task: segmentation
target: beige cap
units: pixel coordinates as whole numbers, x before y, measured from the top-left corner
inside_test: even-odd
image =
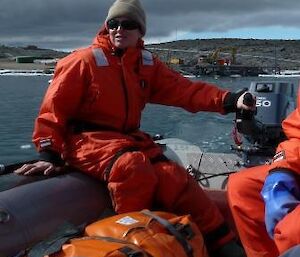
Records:
[[[116,0],[110,8],[108,12],[108,15],[105,22],[106,23],[107,21],[117,17],[126,17],[131,19],[135,21],[140,25],[140,29],[143,36],[145,35],[146,31],[146,16],[143,8],[139,0]]]

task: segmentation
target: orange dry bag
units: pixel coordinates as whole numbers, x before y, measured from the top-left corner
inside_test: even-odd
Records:
[[[75,239],[71,239],[69,243],[64,245],[63,246],[61,251],[57,253],[50,255],[52,257],[113,257],[150,257],[147,253],[137,246],[131,243],[117,239],[106,237],[100,237],[94,236],[92,237],[84,237]]]
[[[170,213],[162,212],[151,212],[147,210],[144,210],[140,212],[134,212],[117,215],[98,221],[86,227],[85,232],[87,236],[96,236],[117,238],[129,242],[134,243],[148,253],[151,257],[208,257],[207,252],[202,235],[196,224],[191,221],[190,215],[178,216]]]

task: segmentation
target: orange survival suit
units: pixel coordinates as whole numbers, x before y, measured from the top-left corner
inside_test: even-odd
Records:
[[[208,111],[227,113],[224,99],[231,93],[204,82],[192,82],[170,69],[148,51],[144,50],[142,40],[136,48],[129,48],[121,54],[111,44],[105,28],[99,33],[90,47],[76,51],[59,61],[55,70],[54,77],[46,93],[38,116],[35,123],[33,139],[39,151],[44,159],[49,160],[58,165],[62,165],[63,161],[97,178],[107,182],[115,210],[120,213],[150,208],[154,204],[177,214],[190,213],[207,239],[207,243],[216,246],[232,238],[232,234],[224,225],[224,221],[216,206],[210,201],[200,187],[185,170],[174,162],[166,159],[162,154],[161,148],[155,144],[149,135],[139,130],[142,111],[147,103],[153,103],[181,107],[191,112]]]
[[[299,224],[300,206],[297,207],[280,221],[275,228],[274,241],[270,239],[265,228],[264,213],[264,203],[260,193],[264,184],[265,179],[271,170],[278,168],[288,169],[298,173],[300,172],[300,97],[298,93],[297,108],[282,122],[282,127],[288,139],[278,145],[272,164],[268,165],[259,166],[241,171],[235,174],[230,176],[228,186],[228,194],[230,206],[235,220],[240,237],[246,251],[248,257],[273,257],[277,256],[296,244],[300,244],[300,222]]]

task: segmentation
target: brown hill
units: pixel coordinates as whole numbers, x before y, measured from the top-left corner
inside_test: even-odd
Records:
[[[17,63],[15,59],[16,57],[25,56],[33,56],[39,58],[50,59],[57,58],[61,58],[67,55],[68,53],[60,51],[49,49],[43,49],[36,47],[38,46],[31,45],[24,47],[11,47],[3,45],[0,45],[0,69],[4,69],[33,70],[39,69],[44,70],[52,69],[55,64],[50,64],[50,65],[39,63]]]
[[[232,54],[232,48],[235,51],[236,63],[240,65],[264,67],[275,67],[275,65],[280,69],[300,69],[300,40],[270,40],[248,39],[197,39],[195,40],[183,40],[158,44],[146,45],[154,52],[159,55],[161,59],[167,61],[172,57],[178,58],[182,59],[185,64],[190,65],[195,65],[200,57],[204,57],[217,52],[220,58],[225,57],[231,58]],[[159,49],[170,49],[168,50],[157,50]]]
[[[33,56],[45,58],[60,58],[66,55],[67,54],[66,52],[58,51],[50,49],[43,49],[33,45],[29,45],[25,47],[11,47],[3,45],[1,46],[0,44],[0,58],[12,58],[18,56]]]
[[[235,63],[239,65],[274,68],[276,66],[280,69],[300,69],[300,40],[270,40],[248,39],[197,39],[193,40],[182,40],[164,43],[146,45],[146,47],[159,56],[163,61],[168,62],[173,58],[182,60],[182,67],[194,67],[202,57],[205,65],[206,58],[215,55],[213,58],[232,58],[233,50],[235,55]],[[0,68],[10,68],[4,66],[9,63],[16,68],[19,65],[14,63],[14,57],[19,56],[35,56],[45,58],[60,58],[67,55],[67,52],[57,51],[49,49],[41,49],[36,46],[18,47],[11,47],[0,45]],[[28,66],[28,64],[22,64],[22,66]],[[180,67],[175,65],[175,68]]]

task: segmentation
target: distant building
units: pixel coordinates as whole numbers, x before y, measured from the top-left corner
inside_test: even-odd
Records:
[[[16,62],[19,63],[33,63],[36,58],[37,57],[31,56],[19,56],[15,57]]]
[[[17,63],[34,63],[43,64],[49,66],[55,66],[59,59],[60,58],[47,58],[32,56],[16,56],[15,59]]]

